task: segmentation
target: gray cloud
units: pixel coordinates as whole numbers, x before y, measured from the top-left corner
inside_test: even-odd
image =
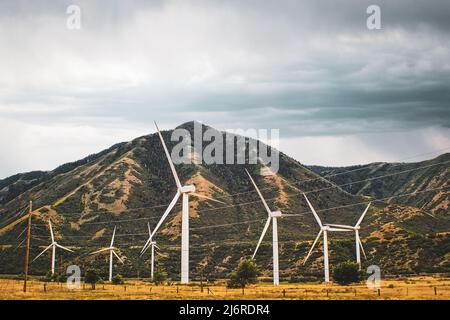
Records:
[[[380,155],[384,154],[378,146],[395,149],[402,139],[383,143],[382,135],[394,131],[407,136],[412,131],[446,136],[450,121],[450,2],[442,0],[430,1],[376,1],[382,11],[382,30],[370,31],[366,28],[366,8],[375,1],[358,0],[286,1],[75,1],[82,8],[82,31],[66,30],[66,7],[74,1],[20,1],[0,2],[0,118],[5,127],[15,130],[26,127],[30,133],[41,129],[61,137],[62,131],[86,126],[94,142],[89,150],[80,144],[69,158],[117,142],[118,138],[151,132],[151,120],[158,119],[166,128],[195,118],[223,129],[237,127],[280,128],[282,137],[290,141],[307,137],[321,137],[330,144],[330,136],[353,136],[357,140],[367,134],[381,134],[370,142]],[[16,142],[1,138],[0,145],[14,153]],[[348,154],[334,155],[337,163],[354,163]],[[58,164],[48,156],[43,155],[45,168]],[[428,150],[431,146],[424,142],[417,146],[417,151]],[[19,165],[16,171],[30,169],[34,163]],[[447,141],[441,138],[433,147],[442,147]],[[295,148],[290,144],[286,153],[296,153]],[[0,175],[15,172],[11,167]]]

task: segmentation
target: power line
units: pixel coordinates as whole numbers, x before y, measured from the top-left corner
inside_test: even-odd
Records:
[[[422,193],[433,191],[442,190],[450,187],[443,187],[439,188],[435,188],[419,191],[392,196],[387,197],[379,199],[375,199],[346,205],[342,205],[323,209],[317,209],[316,212],[321,212],[339,209],[368,204],[368,203],[373,202],[380,202],[391,199],[396,198],[409,196],[417,194]],[[212,225],[207,226],[190,228],[190,230],[199,230],[229,226],[246,224],[255,222],[266,221],[266,217],[261,219],[250,220],[232,223]],[[131,233],[127,234],[116,234],[116,237],[137,236],[148,236],[148,233]],[[300,213],[294,214],[283,214],[282,217],[286,217],[303,216],[311,211],[305,211]],[[84,238],[82,237],[91,238],[94,236],[86,235],[66,235],[65,238]],[[97,239],[101,239],[100,237]]]
[[[323,188],[307,191],[302,191],[296,187],[292,186],[294,188],[299,192],[308,194],[327,190],[351,185],[375,180],[402,174],[436,166],[450,162],[450,160],[415,168],[409,169],[398,172],[383,175],[379,176],[351,182],[342,184],[336,184],[330,187]],[[214,211],[217,210],[255,203],[259,203],[259,199],[258,201],[245,202],[240,204],[236,204],[218,207],[207,209],[203,209],[202,212]],[[102,211],[98,212],[58,213],[65,217],[73,215],[87,214],[102,213],[107,213],[112,211]],[[158,207],[165,207],[169,204],[165,205],[161,205],[145,207],[138,208],[128,209],[123,210],[122,213],[132,211],[146,209],[150,209]],[[153,217],[149,218],[139,218],[143,220],[148,219],[157,219],[157,217]],[[273,201],[278,200],[278,198],[273,198],[266,201]],[[288,194],[287,197],[291,197],[297,194]],[[101,224],[101,222],[92,222],[91,224]],[[175,208],[180,207],[179,203]],[[89,224],[88,222],[82,224]]]

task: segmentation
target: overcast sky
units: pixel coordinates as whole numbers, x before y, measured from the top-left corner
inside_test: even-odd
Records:
[[[8,1],[0,0],[0,178],[19,172],[53,168],[62,163],[76,160],[116,143],[154,132],[153,119],[166,129],[194,119],[221,129],[280,128],[281,150],[305,164],[338,165],[362,164],[374,161],[421,160],[450,150],[450,0],[418,0],[366,1],[362,0],[282,1],[203,1],[199,0],[161,1]],[[369,30],[366,26],[367,8],[372,3],[381,7],[382,30]],[[81,30],[71,30],[66,27],[66,9],[71,3],[81,7]]]

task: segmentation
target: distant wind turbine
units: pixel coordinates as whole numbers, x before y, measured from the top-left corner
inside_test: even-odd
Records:
[[[360,225],[369,209],[371,203],[369,203],[357,222],[354,226],[335,224],[326,224],[326,226],[335,227],[343,229],[347,229],[352,230],[355,232],[355,236],[356,258],[358,264],[361,269],[361,264],[360,249],[361,249],[365,258],[366,258],[366,255],[359,235]]]
[[[115,251],[117,248],[113,246],[114,242],[115,235],[116,231],[116,227],[115,225],[114,229],[110,245],[109,247],[106,247],[92,253],[90,254],[92,255],[107,251],[109,251],[110,255],[109,264],[109,281],[112,281],[113,263],[113,255],[117,257],[117,258],[122,264],[124,263],[122,259],[119,257]]]
[[[279,285],[279,267],[278,244],[278,239],[277,218],[282,216],[281,211],[271,211],[257,186],[249,172],[245,168],[245,170],[256,190],[268,214],[268,218],[261,235],[256,248],[252,257],[254,258],[263,239],[267,231],[271,221],[272,221],[272,232],[273,262],[273,281],[274,285]]]
[[[328,242],[328,232],[341,232],[352,231],[348,229],[333,228],[328,225],[323,225],[313,206],[312,206],[307,197],[306,194],[303,194],[316,220],[320,228],[320,230],[309,251],[306,257],[303,262],[303,266],[306,263],[322,233],[323,233],[323,241],[324,263],[324,275],[325,281],[327,284],[330,280],[329,273],[329,265]]]
[[[71,252],[75,252],[71,250],[58,244],[55,240],[53,232],[52,227],[51,221],[49,219],[49,226],[51,237],[52,243],[41,252],[33,261],[34,261],[37,259],[44,253],[49,249],[52,248],[51,272],[53,276],[55,272],[55,265],[56,247]]]
[[[152,234],[149,222],[148,225],[149,238],[141,251],[141,256],[146,252],[148,248],[151,248],[151,280],[153,280],[154,276],[154,258],[155,248],[160,250],[159,246],[157,246],[156,242],[152,240]]]

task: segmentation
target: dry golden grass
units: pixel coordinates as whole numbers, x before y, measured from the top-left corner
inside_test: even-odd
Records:
[[[23,281],[15,280],[0,280],[0,299],[4,299],[73,300],[110,300],[129,299],[133,300],[142,299],[168,299],[172,300],[183,299],[263,299],[309,300],[314,299],[346,300],[399,299],[433,299],[446,300],[450,299],[450,279],[423,277],[418,277],[405,280],[383,280],[379,296],[377,290],[369,289],[363,284],[347,286],[316,284],[293,284],[283,283],[279,286],[275,287],[269,284],[259,284],[248,287],[243,294],[241,289],[229,289],[224,285],[212,285],[204,286],[203,293],[198,283],[190,285],[166,285],[156,286],[145,282],[134,280],[127,281],[124,285],[97,284],[95,291],[87,284],[76,290],[69,290],[64,283],[46,283],[34,280],[28,282],[29,293],[22,293]]]

